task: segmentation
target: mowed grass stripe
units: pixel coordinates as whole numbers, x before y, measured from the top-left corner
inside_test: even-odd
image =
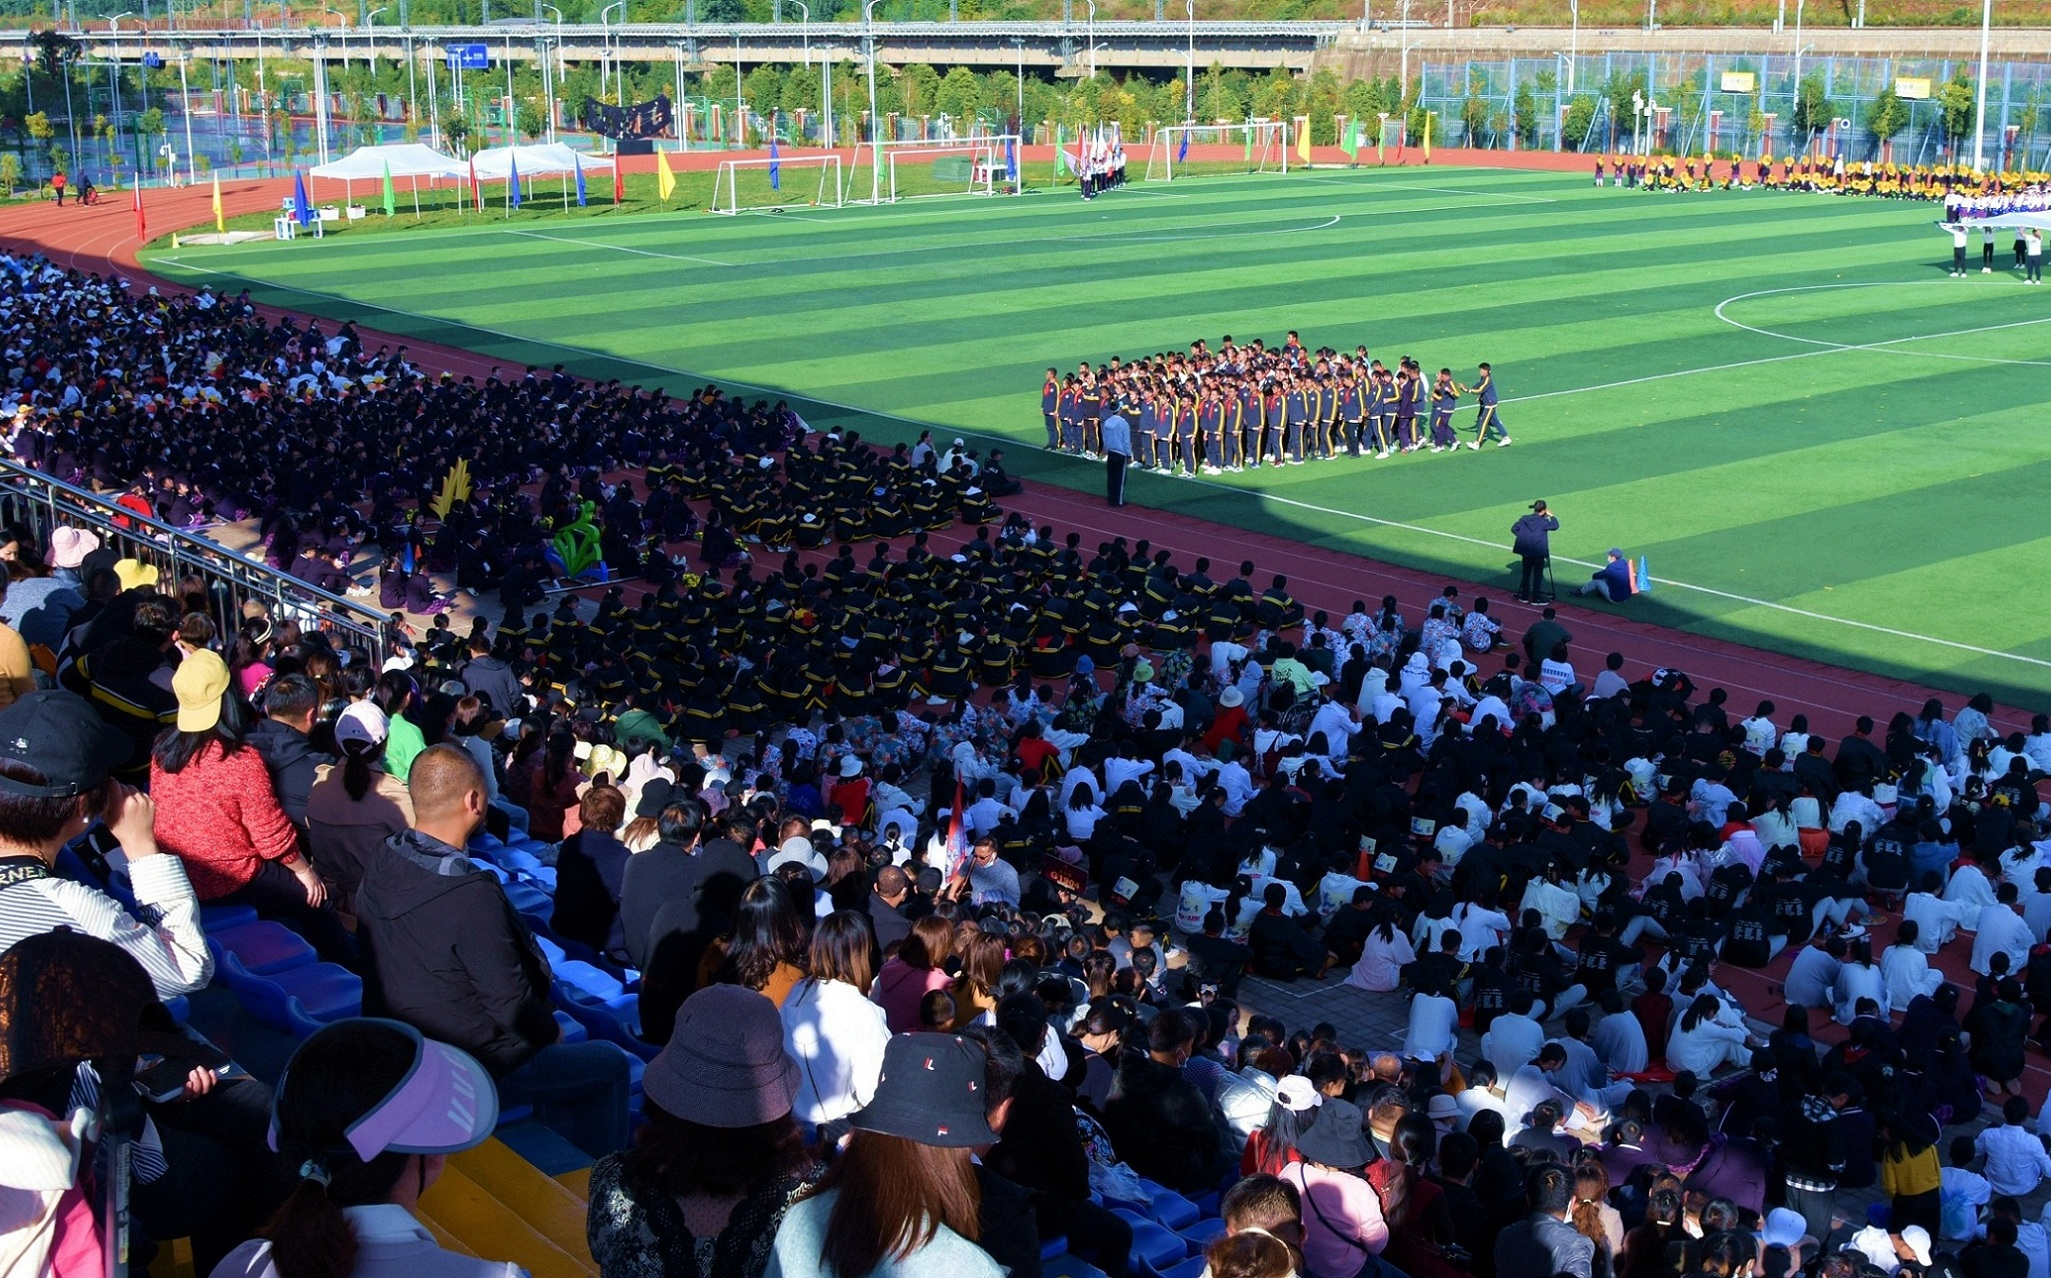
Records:
[[[558,342],[594,352],[580,367],[653,385],[661,373],[605,354],[711,377],[804,391],[848,409],[794,396],[812,421],[854,424],[870,438],[908,438],[920,422],[1038,442],[1038,370],[1179,347],[1193,336],[1303,334],[1311,344],[1366,342],[1386,359],[1407,351],[1470,379],[1474,359],[1495,361],[1517,447],[1509,452],[1302,467],[1193,485],[1137,476],[1138,500],[1500,583],[1508,521],[1538,492],[1572,513],[1557,545],[1563,558],[1638,539],[1663,573],[1886,626],[1905,605],[1889,578],[1945,582],[1948,522],[1998,492],[2005,510],[1955,547],[1962,562],[1993,562],[2051,516],[2030,421],[2042,378],[2034,368],[1930,358],[1920,352],[2023,359],[2041,352],[2043,330],[2029,326],[1952,339],[1923,336],[2019,322],[2035,314],[2019,289],[1918,287],[1790,293],[1731,302],[1730,317],[1768,331],[1879,350],[1833,350],[1738,328],[1715,317],[1717,303],[1766,288],[1928,278],[1946,253],[1924,206],[1762,194],[1669,199],[1593,188],[1579,178],[1431,170],[1176,183],[1177,200],[1111,197],[1083,208],[1069,196],[810,214],[803,220],[663,217],[524,226],[546,241],[475,228],[429,240],[359,239],[343,254],[230,250],[188,258],[427,314],[383,326],[483,347],[496,358],[559,360]],[[1632,609],[1661,620],[1822,656],[1847,651],[1870,664],[1968,672],[2021,695],[2051,688],[2037,670],[1910,641],[1855,639],[1851,628],[1672,588]],[[1012,450],[1015,468],[1088,491],[1102,483],[1099,467]],[[1339,225],[1314,233],[1193,240],[1251,218],[1286,227],[1335,213]],[[2003,630],[2002,647],[2051,644],[2051,620],[2026,609]],[[1970,642],[1968,610],[1897,627]],[[737,262],[723,269],[618,251],[624,247]],[[1582,389],[1648,375],[1662,380],[1604,390]],[[1361,515],[1418,525],[1416,530],[1362,523]]]

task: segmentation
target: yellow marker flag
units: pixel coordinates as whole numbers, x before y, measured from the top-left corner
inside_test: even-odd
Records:
[[[675,176],[670,168],[664,151],[657,149],[658,193],[661,200],[666,202],[672,195],[677,185]]]
[[[218,173],[212,176],[212,187],[211,206],[218,233],[225,233],[224,209]]]
[[[1299,131],[1297,150],[1300,160],[1307,166],[1311,161],[1311,146],[1310,123],[1309,117],[1305,116],[1303,128]]]
[[[1432,117],[1434,113],[1428,112],[1425,120],[1422,144],[1424,161],[1428,164],[1430,160],[1431,148],[1431,139]]]

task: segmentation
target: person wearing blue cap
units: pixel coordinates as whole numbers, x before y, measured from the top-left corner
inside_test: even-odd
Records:
[[[1608,550],[1605,564],[1594,573],[1589,581],[1577,589],[1576,594],[1581,596],[1598,595],[1614,603],[1626,602],[1636,591],[1635,575],[1632,563],[1621,548],[1613,547]]]

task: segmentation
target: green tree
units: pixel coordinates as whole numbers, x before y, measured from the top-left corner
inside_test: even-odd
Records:
[[[1975,100],[1975,85],[1965,71],[1960,70],[1951,80],[1940,86],[1936,95],[1940,110],[1943,130],[1950,144],[1955,146],[1962,139],[1972,135],[1977,125],[1977,114]]]
[[[1883,147],[1897,134],[1907,127],[1910,121],[1910,108],[1890,86],[1882,89],[1869,105],[1865,124],[1867,131],[1877,145]]]
[[[440,120],[440,131],[448,141],[451,148],[460,156],[467,152],[466,144],[471,132],[470,122],[462,114],[447,114]]]
[[[965,134],[970,124],[974,122],[982,105],[982,85],[975,73],[965,66],[956,66],[949,71],[939,84],[936,95],[936,111],[949,117],[958,133]]]
[[[1245,100],[1230,81],[1221,65],[1214,63],[1201,77],[1198,89],[1198,114],[1204,122],[1226,121],[1237,122],[1247,115]]]
[[[1804,79],[1798,87],[1791,111],[1791,124],[1804,144],[1817,132],[1828,128],[1837,114],[1837,105],[1826,96],[1823,78],[1820,74],[1813,74]]]
[[[1597,100],[1589,95],[1577,95],[1568,101],[1562,125],[1562,143],[1564,149],[1581,150],[1586,142],[1598,150],[1603,149],[1601,138],[1589,139],[1587,135],[1594,121]]]
[[[746,10],[742,0],[700,0],[696,10],[700,21],[711,23],[731,23],[745,20]]]
[[[22,176],[22,163],[20,157],[12,153],[0,153],[0,187],[4,187],[6,197],[12,198]]]
[[[547,120],[542,104],[532,98],[520,101],[516,111],[516,126],[519,132],[530,140],[538,138],[546,132]]]
[[[1539,139],[1539,128],[1542,116],[1533,86],[1530,82],[1520,82],[1513,97],[1514,128],[1521,146],[1528,148],[1537,147]]]
[[[1313,145],[1332,145],[1337,143],[1336,116],[1344,111],[1344,92],[1336,73],[1329,68],[1321,68],[1313,73],[1302,94],[1303,111],[1308,115]]]

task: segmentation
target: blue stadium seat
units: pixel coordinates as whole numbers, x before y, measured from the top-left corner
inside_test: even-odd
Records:
[[[545,916],[552,914],[553,902],[547,894],[531,884],[518,881],[506,881],[504,885],[505,895],[516,911],[522,915],[537,914]]]
[[[1073,1253],[1065,1253],[1043,1264],[1042,1278],[1107,1278],[1103,1271]]]
[[[1201,1213],[1195,1204],[1181,1195],[1164,1188],[1158,1188],[1148,1211],[1152,1219],[1171,1231],[1179,1231],[1196,1223],[1201,1218]]]
[[[581,961],[567,959],[554,967],[557,979],[575,991],[595,1001],[609,1003],[625,996],[624,986],[615,977],[599,968]]]
[[[1041,1241],[1041,1257],[1043,1264],[1067,1253],[1068,1249],[1068,1241],[1065,1235],[1059,1235]]]
[[[1133,1240],[1131,1255],[1133,1259],[1157,1272],[1180,1262],[1190,1253],[1188,1243],[1181,1236],[1129,1208],[1118,1208],[1113,1211],[1132,1226]]]
[[[589,1034],[583,1025],[560,1009],[556,1009],[553,1014],[560,1031],[560,1041],[564,1043],[576,1043],[589,1041]]]
[[[1220,1218],[1210,1218],[1176,1231],[1197,1251],[1201,1251],[1226,1233],[1226,1223]]]
[[[201,905],[200,916],[203,929],[209,935],[258,921],[258,915],[254,908],[245,904],[223,902]]]
[[[222,951],[218,957],[218,973],[245,1011],[260,1021],[302,1038],[324,1023],[361,1014],[362,984],[360,978],[333,964],[314,964],[269,976],[248,972],[232,951]]]
[[[269,975],[313,964],[316,952],[303,938],[281,924],[265,921],[257,921],[207,933],[208,940],[218,953],[223,951],[233,953],[243,968],[256,975]]]

